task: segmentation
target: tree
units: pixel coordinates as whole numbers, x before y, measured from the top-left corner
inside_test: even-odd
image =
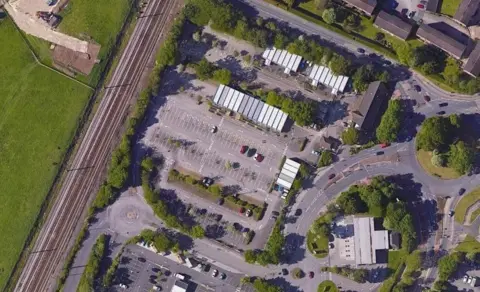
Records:
[[[446,281],[438,280],[434,283],[433,287],[435,290],[436,291],[447,291],[448,289],[448,282]]]
[[[422,266],[423,256],[422,257],[422,252],[418,250],[416,250],[407,256],[406,261],[407,270],[411,271],[415,271],[419,270]]]
[[[203,238],[205,236],[205,232],[204,227],[203,229],[200,225],[196,225],[191,228],[191,232],[190,233],[192,237],[197,238]]]
[[[362,30],[362,25],[361,27],[360,18],[356,15],[354,14],[350,14],[348,17],[347,16],[343,22],[343,27],[348,31],[349,31],[353,30],[358,31]]]
[[[435,116],[428,118],[424,121],[416,139],[418,148],[423,149],[427,151],[432,151],[435,149],[441,149],[445,147],[451,139],[451,124],[447,118]]]
[[[381,119],[380,124],[376,130],[376,134],[377,138],[380,142],[386,143],[390,143],[396,141],[399,132],[401,128],[401,123],[402,109],[401,104],[399,100],[389,100],[388,107]]]
[[[209,62],[206,58],[204,58],[198,62],[195,67],[196,72],[197,76],[200,80],[206,80],[211,79],[215,70],[215,66]]]
[[[337,200],[337,203],[344,213],[348,215],[360,213],[366,211],[367,208],[366,208],[365,204],[361,199],[358,192],[356,190],[352,191],[349,188],[349,190],[342,193]]]
[[[97,209],[101,209],[107,206],[113,198],[114,194],[111,186],[107,184],[103,184],[100,188],[94,201],[93,206]]]
[[[322,17],[325,22],[329,24],[332,24],[336,22],[336,18],[337,18],[336,12],[334,8],[328,8],[330,9],[325,9],[322,14]]]
[[[435,149],[432,154],[431,163],[435,166],[440,167],[444,167],[446,163],[445,155],[441,154],[437,149]]]
[[[329,2],[329,0],[314,0],[315,9],[319,11],[321,11],[326,8],[326,7]]]
[[[274,47],[278,49],[284,49],[286,46],[288,42],[288,37],[286,36],[281,32],[277,32],[275,35],[274,42]]]
[[[454,254],[453,254],[442,257],[438,262],[438,266],[439,272],[438,278],[443,281],[447,281],[448,279],[457,269],[459,261],[459,256]]]
[[[227,69],[223,68],[221,69],[215,70],[213,73],[213,79],[222,84],[228,85],[231,81],[231,72]]]
[[[285,0],[289,8],[293,7],[295,3],[296,0]]]
[[[197,31],[193,33],[192,37],[194,41],[199,42],[201,38],[201,32],[199,31]]]
[[[390,80],[390,73],[389,75],[388,71],[384,71],[378,74],[377,75],[376,79],[385,83],[389,82]]]
[[[367,88],[369,83],[373,81],[375,77],[374,72],[374,67],[370,64],[368,65],[364,65],[360,67],[357,69],[352,77],[353,82],[353,86],[356,91],[361,92],[365,91]]]
[[[244,253],[244,258],[247,263],[254,264],[256,262],[257,258],[257,256],[254,250],[246,250]]]
[[[359,132],[356,128],[352,127],[348,127],[342,134],[342,140],[344,144],[351,145],[355,145],[359,143]]]
[[[281,287],[277,286],[278,285],[268,283],[266,280],[259,278],[258,278],[254,281],[253,285],[256,292],[281,292],[283,291]]]
[[[294,120],[297,125],[302,126],[309,125],[313,122],[313,118],[316,110],[316,103],[309,101],[294,101],[292,108],[285,108],[284,109],[282,105],[282,110],[289,114],[292,119]]]
[[[292,269],[290,273],[294,279],[299,279],[303,277],[304,276],[304,272],[299,268],[298,267],[293,269]]]
[[[473,251],[471,252],[466,253],[466,257],[469,261],[474,262],[476,262],[477,258],[477,253]]]
[[[412,49],[408,43],[402,43],[395,48],[395,52],[396,52],[400,62],[404,64],[405,65],[410,65],[410,63],[413,58],[413,53]]]
[[[269,252],[263,251],[259,253],[258,254],[256,260],[258,264],[263,265],[261,266],[266,266],[272,262],[272,260]]]
[[[426,75],[428,75],[432,74],[437,73],[438,66],[437,65],[434,61],[432,61],[424,63],[421,67],[422,72]]]
[[[388,204],[386,210],[386,214],[384,220],[383,225],[386,229],[399,231],[399,224],[401,221],[407,214],[405,203],[401,202],[393,202]]]
[[[326,151],[322,151],[321,155],[317,164],[317,167],[324,167],[332,164],[333,162],[333,154],[331,151],[325,150]]]
[[[336,55],[330,60],[329,65],[329,67],[334,75],[344,75],[348,73],[349,68],[351,64],[351,61],[347,59],[340,55]]]
[[[169,239],[165,234],[161,233],[156,235],[155,235],[154,239],[153,244],[158,251],[165,252],[171,250],[172,247],[173,249],[174,243],[174,242]]]
[[[256,17],[255,21],[257,25],[257,26],[262,27],[264,23],[264,19],[262,17],[258,16],[259,17]]]
[[[450,57],[447,59],[447,63],[445,67],[443,72],[443,76],[447,83],[451,85],[456,84],[459,82],[462,71],[458,61]]]
[[[465,174],[469,172],[472,168],[474,161],[474,157],[475,155],[473,150],[462,141],[458,141],[458,142],[450,146],[450,149],[448,157],[448,165],[454,169],[460,174]]]

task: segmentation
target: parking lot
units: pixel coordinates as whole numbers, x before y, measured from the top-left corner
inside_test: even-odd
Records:
[[[159,123],[154,125],[148,130],[146,140],[147,145],[163,153],[168,150],[174,153],[176,164],[206,176],[218,178],[223,185],[238,185],[247,190],[268,190],[278,170],[278,165],[287,147],[285,141],[281,141],[277,136],[264,133],[251,127],[232,120],[228,117],[220,117],[207,111],[205,107],[198,107],[190,98],[177,95],[174,100],[169,100],[166,105],[161,108],[157,116]],[[252,158],[253,153],[260,153],[265,157],[263,161],[259,162]],[[240,150],[245,144],[252,151],[241,155]],[[216,132],[212,133],[212,126],[217,126]],[[226,167],[227,161],[233,167]]]
[[[112,289],[115,291],[126,291],[145,292],[152,291],[154,285],[161,287],[161,291],[170,291],[178,278],[174,274],[180,274],[185,277],[184,281],[188,283],[189,287],[187,291],[194,291],[198,292],[209,291],[254,291],[249,287],[238,289],[242,275],[233,273],[208,263],[203,259],[197,259],[199,263],[203,263],[207,264],[206,270],[201,270],[199,265],[190,268],[171,259],[173,256],[162,256],[142,247],[135,245],[128,245],[124,252],[117,272],[115,285]],[[214,270],[219,271],[216,277],[211,276]],[[120,283],[128,286],[125,290],[120,287]],[[225,276],[224,280],[219,278],[222,272]]]

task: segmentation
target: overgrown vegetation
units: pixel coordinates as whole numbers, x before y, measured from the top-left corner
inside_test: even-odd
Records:
[[[459,139],[459,132],[462,127],[462,118],[456,115],[451,115],[447,117],[436,116],[426,119],[422,124],[422,126],[417,136],[416,142],[417,150],[421,149],[425,151],[433,151],[432,162],[433,166],[442,167],[447,166],[455,170],[458,174],[462,175],[470,172],[473,166],[475,153],[472,146]]]
[[[244,254],[245,261],[249,263],[257,263],[263,266],[270,264],[278,265],[280,262],[280,258],[282,254],[282,249],[285,242],[285,239],[281,231],[281,227],[285,218],[283,214],[278,217],[275,223],[274,227],[266,244],[264,250],[247,250]]]
[[[260,90],[255,92],[260,97],[268,104],[278,108],[289,115],[289,116],[296,124],[300,126],[304,126],[312,124],[314,116],[316,109],[316,105],[314,101],[308,100],[298,101],[300,100],[294,100],[290,98],[273,91],[265,92]]]
[[[195,70],[197,77],[201,80],[207,80],[212,79],[222,84],[226,85],[230,84],[232,79],[231,72],[227,69],[218,68],[213,64],[209,62],[206,58],[202,58],[199,62],[191,65]]]
[[[389,252],[388,268],[390,269],[391,276],[386,280],[384,282],[380,289],[381,292],[388,292],[392,291],[399,292],[406,292],[410,291],[416,279],[420,275],[420,271],[422,267],[422,263],[423,257],[422,253],[418,249],[410,254],[406,255],[404,251],[394,251]],[[393,253],[396,253],[395,264],[391,265]]]
[[[322,266],[321,271],[327,271],[341,275],[354,281],[360,283],[364,283],[367,281],[368,277],[368,271],[369,270],[360,268],[358,269],[347,267],[339,267],[335,266],[333,267],[323,267]]]
[[[253,284],[253,288],[255,289],[255,292],[283,292],[282,288],[274,284],[270,284],[267,280],[261,278],[249,277],[245,277],[241,279],[241,283],[249,283]]]
[[[388,108],[383,115],[380,123],[376,130],[376,136],[378,141],[384,143],[391,143],[397,140],[398,134],[401,128],[402,118],[402,108],[400,100],[390,100],[388,104]]]
[[[77,289],[78,292],[86,292],[95,291],[94,282],[99,272],[100,265],[105,256],[108,243],[108,238],[105,234],[101,234],[98,238],[90,254],[89,259],[86,265],[78,286]]]
[[[356,128],[352,127],[348,127],[343,133],[342,131],[342,142],[347,145],[357,145],[359,142],[359,138],[360,134],[358,130]]]
[[[122,247],[122,248],[112,262],[108,268],[102,280],[102,284],[105,289],[106,289],[110,288],[112,284],[115,277],[115,274],[120,263],[120,259],[122,255],[124,247]]]
[[[331,151],[325,150],[321,152],[317,165],[317,167],[325,167],[331,165],[333,162],[333,154]]]

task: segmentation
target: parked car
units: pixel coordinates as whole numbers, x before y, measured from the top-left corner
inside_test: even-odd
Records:
[[[310,279],[314,278],[314,272],[312,271],[309,272],[309,277]]]
[[[382,148],[386,148],[391,145],[390,144],[390,143],[384,143],[380,144],[380,147]]]
[[[382,155],[384,155],[384,151],[380,151],[376,152],[376,154],[377,156]]]
[[[272,211],[272,215],[279,216],[280,214],[280,213],[276,211]]]
[[[211,131],[212,133],[216,133],[217,131],[217,126],[212,126]]]
[[[283,268],[282,271],[282,275],[286,276],[287,274],[288,276],[288,270],[285,268]]]
[[[378,56],[374,53],[370,53],[368,56],[371,58],[374,58]]]
[[[392,62],[388,60],[386,60],[385,59],[384,64],[388,66],[392,64]]]
[[[138,261],[142,262],[143,263],[147,262],[146,261],[146,259],[142,257],[138,257]]]
[[[245,145],[243,145],[242,147],[241,145],[240,153],[243,154],[244,154],[248,151],[249,147]]]
[[[425,94],[424,99],[426,102],[430,102],[431,99],[430,96],[426,95]]]
[[[295,214],[295,216],[300,216],[302,213],[302,209],[296,209]]]
[[[464,284],[465,283],[468,281],[469,277],[468,275],[464,275],[463,280]]]
[[[174,276],[179,279],[181,280],[185,280],[185,276],[184,275],[179,273],[175,273]]]
[[[242,214],[245,212],[245,208],[243,207],[242,206],[239,210],[239,213]]]
[[[438,113],[437,111],[437,115],[443,115],[447,112],[443,111],[439,111]]]
[[[424,9],[426,7],[422,4],[418,4],[417,7],[421,9]]]
[[[357,48],[357,52],[363,54],[365,53],[365,50],[362,48]]]
[[[414,87],[415,91],[420,92],[421,92],[421,87],[418,85],[414,85]]]
[[[127,289],[128,287],[128,285],[121,283],[120,282],[119,287],[123,289]]]
[[[328,178],[330,180],[334,178],[335,176],[335,174],[333,173],[329,175]]]
[[[256,149],[254,148],[249,148],[247,151],[247,156],[250,157],[254,156],[256,153]]]
[[[264,158],[264,156],[262,154],[256,153],[253,158],[258,162],[262,162]]]
[[[153,288],[153,290],[158,291],[162,291],[162,290],[161,286],[154,285]]]
[[[226,274],[225,273],[221,273],[220,275],[220,279],[224,280],[225,278],[226,280]]]
[[[245,213],[245,216],[249,217],[250,215],[251,217],[252,211],[249,209],[247,209]]]
[[[204,177],[202,181],[202,184],[207,187],[211,186],[214,182],[214,180],[213,179],[208,177]]]
[[[460,188],[459,192],[458,193],[459,197],[460,196],[464,194],[466,190],[464,188]]]
[[[450,210],[449,215],[451,217],[455,216],[454,215],[454,211],[452,210]]]
[[[448,103],[446,102],[442,103],[441,104],[440,102],[439,107],[444,107],[448,106]]]
[[[312,152],[311,153],[318,156],[321,155],[321,152],[320,152],[316,150],[312,150]]]
[[[415,14],[415,11],[411,11],[407,16],[409,19],[413,18]]]
[[[216,269],[215,268],[212,272],[212,277],[216,277],[218,274],[218,270]]]
[[[219,198],[217,201],[218,206],[219,205],[223,205],[224,203],[224,199],[223,198]]]

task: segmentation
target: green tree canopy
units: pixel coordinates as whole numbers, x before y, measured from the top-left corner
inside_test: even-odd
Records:
[[[254,264],[256,262],[257,258],[257,256],[254,250],[246,250],[244,253],[244,258],[247,263]]]
[[[356,128],[352,127],[348,127],[342,134],[342,140],[344,144],[351,145],[355,145],[359,143],[359,132]]]
[[[216,67],[205,58],[202,58],[195,66],[196,73],[198,78],[201,80],[207,80],[212,78]]]
[[[458,142],[450,146],[450,149],[448,157],[448,165],[454,169],[460,174],[466,174],[472,169],[474,161],[474,151],[467,145],[462,141],[458,141]]]
[[[349,189],[341,194],[337,199],[337,203],[344,213],[349,215],[352,214],[362,213],[366,211],[367,209],[366,205],[365,204],[361,199],[357,190],[355,189]]]
[[[376,135],[378,140],[383,143],[388,142],[390,143],[396,141],[399,132],[401,128],[402,119],[402,109],[401,105],[400,100],[389,100],[388,107],[381,119],[380,125],[376,128]]]
[[[231,80],[232,78],[230,70],[223,68],[222,69],[218,69],[213,72],[213,79],[222,84],[223,84],[227,85],[231,83]]]
[[[282,288],[276,285],[268,283],[266,280],[259,278],[257,278],[254,282],[253,286],[254,286],[256,292],[281,292],[283,291]]]
[[[448,118],[436,116],[426,119],[422,124],[421,128],[417,136],[417,147],[424,150],[428,151],[432,151],[435,149],[441,149],[446,147],[451,140],[451,125]]]
[[[322,14],[322,17],[325,22],[329,24],[331,24],[335,23],[337,18],[337,14],[334,8],[328,8],[330,9],[325,9]]]
[[[164,252],[168,251],[172,249],[174,245],[174,242],[168,238],[165,234],[161,233],[156,235],[155,235],[154,239],[153,244],[158,251]]]
[[[319,160],[317,164],[318,167],[324,167],[329,165],[333,163],[333,153],[330,151],[326,150],[322,152],[319,159]]]
[[[205,236],[205,232],[204,227],[203,229],[200,225],[196,225],[191,228],[191,232],[190,233],[192,237],[197,238],[203,238]]]
[[[346,75],[348,72],[351,65],[351,61],[347,59],[340,55],[336,55],[330,60],[329,65],[329,67],[334,75]]]

